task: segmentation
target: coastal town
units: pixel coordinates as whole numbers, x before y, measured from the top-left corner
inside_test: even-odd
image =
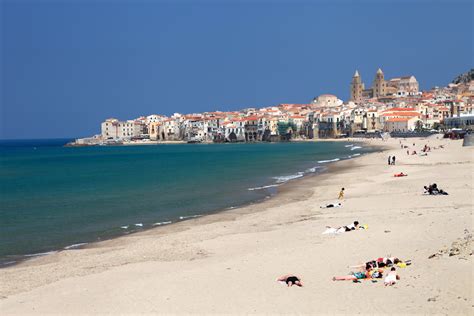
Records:
[[[353,137],[373,137],[385,132],[395,136],[400,136],[461,129],[471,129],[474,124],[474,89],[473,70],[458,77],[446,87],[434,87],[426,91],[420,91],[418,80],[412,75],[386,79],[383,71],[379,67],[374,76],[371,87],[367,88],[360,73],[356,70],[350,83],[350,99],[345,102],[335,95],[325,94],[315,97],[307,104],[281,104],[259,108],[246,108],[241,110],[224,112],[218,111],[187,114],[175,113],[169,117],[164,115],[154,114],[124,121],[111,117],[101,123],[101,133],[92,137],[77,139],[69,145],[82,146],[159,143],[166,142],[210,143],[237,142],[279,141]]]

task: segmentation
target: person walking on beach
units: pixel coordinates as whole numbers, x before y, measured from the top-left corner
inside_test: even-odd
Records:
[[[396,165],[395,164],[396,157],[394,155],[392,158],[392,165]]]
[[[388,156],[388,165],[391,165],[391,156]]]
[[[344,198],[344,190],[346,189],[342,188],[339,194],[339,195],[338,199],[341,200]]]

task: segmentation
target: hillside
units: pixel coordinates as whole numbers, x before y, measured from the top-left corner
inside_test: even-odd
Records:
[[[474,80],[474,69],[470,69],[469,71],[459,75],[451,82],[455,84],[463,83],[467,83],[472,80]]]

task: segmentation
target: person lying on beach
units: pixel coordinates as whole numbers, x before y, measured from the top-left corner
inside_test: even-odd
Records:
[[[288,287],[290,287],[294,285],[297,285],[298,287],[302,287],[303,285],[300,278],[294,275],[290,274],[286,275],[285,275],[277,279],[278,282],[282,282],[286,283]]]
[[[373,279],[382,278],[383,276],[383,270],[381,269],[370,269],[370,270],[355,272],[351,272],[347,275],[341,276],[335,276],[333,277],[333,281],[343,281],[348,280],[356,282],[359,280],[368,279]]]
[[[391,286],[395,284],[397,280],[400,280],[400,276],[396,273],[396,271],[395,267],[392,267],[390,272],[387,275],[384,280],[384,285],[387,286]]]
[[[406,173],[405,175],[402,171],[401,173],[395,174],[394,173],[394,177],[403,177],[408,175]]]
[[[325,234],[337,234],[345,232],[349,232],[358,229],[356,228],[361,228],[359,227],[359,223],[358,221],[354,221],[354,222],[346,226],[336,227],[326,226],[326,231],[322,233]]]
[[[342,207],[342,205],[339,201],[339,203],[333,203],[327,204],[324,206],[320,206],[320,208],[337,208]]]
[[[443,190],[438,188],[436,183],[433,184],[428,186],[424,186],[424,190],[423,194],[434,195],[448,195],[448,193],[444,191]]]
[[[361,264],[353,266],[348,266],[351,268],[355,268],[368,270],[376,268],[382,268],[391,267],[394,265],[396,265],[400,267],[405,267],[409,265],[411,265],[411,260],[402,261],[401,259],[394,257],[381,257],[374,260],[369,261],[364,264]]]

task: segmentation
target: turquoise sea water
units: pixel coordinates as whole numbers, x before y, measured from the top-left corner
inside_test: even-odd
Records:
[[[0,261],[5,263],[17,260],[22,257],[56,250],[82,243],[87,243],[181,220],[241,205],[261,199],[275,192],[281,184],[304,175],[322,170],[329,160],[349,158],[372,150],[340,142],[299,143],[213,144],[195,144],[70,148],[62,147],[66,140],[44,141],[0,141]]]

